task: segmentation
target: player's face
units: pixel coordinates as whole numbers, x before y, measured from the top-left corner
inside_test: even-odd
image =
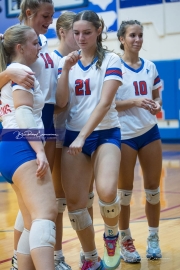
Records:
[[[127,27],[126,30],[125,37],[123,37],[121,41],[124,46],[124,50],[127,51],[134,53],[138,53],[140,50],[142,46],[143,40],[143,31],[141,26],[136,24],[135,24]]]
[[[65,31],[65,42],[68,48],[70,48],[71,51],[78,50],[79,48],[77,44],[75,39],[74,38],[74,34],[72,29],[71,29],[67,31]]]
[[[83,20],[79,20],[73,24],[73,27],[74,37],[78,46],[83,50],[87,50],[92,48],[96,48],[97,40],[98,35],[101,33],[101,29],[96,29],[91,22],[90,22]]]
[[[29,26],[33,28],[37,34],[37,35],[41,34],[45,34],[47,31],[50,24],[52,24],[53,20],[54,8],[52,4],[48,3],[43,3],[39,5],[41,6],[40,7],[37,12],[36,12],[33,17],[33,13],[32,12],[32,17],[29,18],[27,22]]]
[[[29,66],[37,60],[39,52],[41,48],[39,44],[37,35],[33,29],[31,30],[29,30],[27,34],[28,38],[25,44],[23,45],[22,46],[23,52],[24,64],[28,65]]]

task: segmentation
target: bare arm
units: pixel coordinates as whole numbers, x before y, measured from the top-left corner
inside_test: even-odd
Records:
[[[141,98],[142,99],[137,98],[137,99],[120,100],[116,100],[116,110],[119,111],[124,111],[130,109],[134,107],[137,107],[142,108],[148,110],[149,108],[149,104],[151,107],[154,103],[154,101],[149,99]]]
[[[26,88],[30,88],[34,86],[34,79],[32,75],[34,75],[34,72],[29,72],[27,71],[14,68],[9,68],[4,71],[0,73],[0,89],[11,80],[20,85]]]
[[[100,101],[92,113],[87,122],[80,132],[78,136],[70,146],[69,149],[69,153],[73,155],[74,155],[82,151],[82,148],[84,144],[85,140],[94,130],[97,126],[102,120],[110,108],[111,105],[116,92],[118,88],[122,83],[120,81],[116,80],[109,80],[104,82]]]
[[[157,89],[152,91],[152,99],[142,98],[131,99],[125,100],[116,100],[116,110],[120,112],[120,111],[124,111],[128,109],[130,109],[134,107],[142,108],[150,111],[150,113],[154,114],[158,113],[161,109],[162,102],[159,96],[159,88]]]
[[[42,178],[45,174],[47,171],[49,165],[45,154],[43,145],[41,141],[34,141],[28,140],[29,143],[35,152],[36,152],[37,158],[36,162],[38,167],[37,166],[36,176]],[[20,107],[24,105],[29,107],[32,108],[33,106],[33,95],[29,92],[22,90],[16,90],[14,91],[13,92],[13,96],[14,106],[16,110]],[[23,117],[22,115],[21,125],[18,126],[23,129],[36,128],[35,126],[36,124],[32,114],[29,116],[31,117],[30,122],[25,116],[23,121]],[[16,119],[17,121],[18,123],[18,119]]]
[[[59,107],[62,108],[66,106],[69,100],[69,72],[72,66],[76,64],[77,62],[81,57],[77,51],[73,51],[75,52],[70,53],[66,58],[63,66],[61,75],[59,79],[58,80],[56,95],[56,102]]]

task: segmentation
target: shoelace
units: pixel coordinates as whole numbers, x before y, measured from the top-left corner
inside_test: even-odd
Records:
[[[159,239],[157,235],[150,235],[148,238],[148,239],[150,242],[150,246],[153,248],[157,248],[158,246]]]
[[[134,239],[127,239],[126,241],[122,242],[122,244],[125,248],[127,250],[130,252],[132,252],[136,251],[135,247],[133,243]]]
[[[93,264],[93,262],[91,261],[85,260],[81,269],[82,270],[86,270],[90,269]]]
[[[115,252],[116,245],[117,241],[117,238],[113,239],[104,238],[105,244],[105,246],[107,250],[108,255],[110,256],[114,256]]]

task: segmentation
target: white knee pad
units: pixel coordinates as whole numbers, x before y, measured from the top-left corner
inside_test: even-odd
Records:
[[[23,254],[28,255],[30,254],[30,250],[29,239],[30,231],[24,228],[24,229],[19,240],[17,248],[17,252]]]
[[[91,225],[92,225],[92,220],[87,209],[88,208],[83,208],[85,209],[80,209],[73,212],[69,212],[68,215],[69,213],[69,218],[73,229],[77,231],[79,231],[83,230]]]
[[[93,191],[89,193],[88,198],[87,208],[91,208],[93,204],[94,200],[94,192]]]
[[[24,228],[24,223],[21,211],[19,210],[17,215],[15,223],[14,228],[15,229],[21,232],[23,232]]]
[[[63,213],[65,210],[67,204],[66,203],[66,199],[64,198],[56,198],[56,203],[58,207],[58,213]]]
[[[99,199],[99,203],[101,215],[107,218],[113,218],[117,216],[118,214],[119,216],[120,210],[120,201],[118,196],[117,195],[114,201],[110,203],[106,203],[100,200]]]
[[[157,189],[153,190],[145,189],[146,196],[146,200],[151,204],[154,205],[158,203],[159,203],[160,199],[160,188],[158,187]]]
[[[56,231],[56,227],[54,222],[49,220],[41,219],[35,219],[32,223],[29,240],[30,246],[30,250],[37,248],[44,247],[50,247],[54,248],[55,243]]]
[[[132,195],[132,190],[128,190],[118,189],[118,190],[117,192],[120,199],[120,204],[126,206],[130,205],[130,203]]]

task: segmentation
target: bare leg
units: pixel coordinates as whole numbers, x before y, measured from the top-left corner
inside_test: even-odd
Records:
[[[35,159],[31,161],[27,162],[20,166],[16,171],[13,176],[13,181],[15,186],[19,189],[22,199],[23,203],[19,205],[23,214],[24,212],[24,205],[25,205],[30,215],[31,220],[40,219],[50,220],[55,221],[56,217],[57,211],[55,196],[54,190],[52,182],[50,170],[48,171],[43,179],[37,179],[35,175],[36,175],[36,171],[37,167]],[[53,249],[52,247],[39,247],[41,248],[36,248],[31,251],[33,262],[35,266],[36,270],[41,270],[46,268],[50,270],[54,270],[54,266]],[[22,270],[26,269],[27,264],[24,261],[24,265],[21,265],[22,260],[20,260],[20,266]],[[25,227],[27,221],[25,216],[23,216]],[[39,252],[40,254],[42,250],[43,254],[43,257],[39,256]]]

